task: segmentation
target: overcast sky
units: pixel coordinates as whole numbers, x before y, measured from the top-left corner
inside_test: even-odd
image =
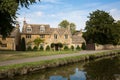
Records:
[[[63,20],[68,20],[70,22],[74,22],[76,24],[77,30],[84,29],[85,27],[85,22],[89,19],[86,17],[90,15],[88,14],[98,9],[101,10],[103,10],[110,13],[110,15],[112,15],[115,20],[120,20],[120,0],[41,0],[41,2],[38,2],[30,6],[29,5],[29,9],[23,8],[22,8],[17,12],[20,14],[16,16],[18,16],[17,20],[21,23],[20,24],[22,28],[22,24],[25,16],[27,23],[36,24],[50,24],[51,27],[58,27],[58,24]]]

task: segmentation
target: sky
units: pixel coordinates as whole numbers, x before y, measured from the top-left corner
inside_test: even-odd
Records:
[[[49,24],[51,28],[52,27],[58,27],[58,24],[63,20],[69,20],[67,21],[72,22],[76,24],[76,29],[78,30],[83,29],[85,28],[85,24],[88,19],[89,21],[88,15],[89,17],[89,13],[91,13],[96,10],[99,9],[99,10],[103,10],[107,12],[111,15],[112,15],[115,20],[120,20],[120,0],[41,0],[41,1],[29,6],[29,9],[25,8],[21,8],[20,6],[20,10],[18,10],[19,15],[16,16],[18,17],[17,19],[19,22],[22,29],[22,27],[24,18],[24,16],[28,24],[30,23],[31,24]]]

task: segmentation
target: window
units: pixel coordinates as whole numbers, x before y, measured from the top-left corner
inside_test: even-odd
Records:
[[[66,39],[68,39],[68,34],[65,34],[64,37]]]
[[[45,27],[43,26],[44,25],[40,26],[40,32],[44,32],[45,31]]]
[[[54,39],[57,39],[57,34],[54,34]]]
[[[32,29],[31,28],[27,28],[27,32],[32,32]]]
[[[30,25],[26,27],[28,28],[26,29],[27,31],[27,33],[32,32],[32,29]]]
[[[45,35],[40,35],[40,38],[45,38]]]
[[[26,38],[31,38],[31,35],[26,35]]]
[[[1,44],[1,47],[7,47],[7,44]]]

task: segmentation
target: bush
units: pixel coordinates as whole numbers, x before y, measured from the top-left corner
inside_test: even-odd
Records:
[[[72,50],[74,50],[74,46],[72,44],[71,49]]]
[[[54,48],[55,46],[55,44],[53,43],[51,43],[51,48]]]
[[[86,47],[85,43],[82,43],[82,47],[81,47],[84,51],[86,48]]]
[[[33,50],[36,51],[38,50],[38,47],[36,46],[34,46]]]
[[[27,49],[27,51],[32,51],[32,50],[31,46],[28,46]]]
[[[80,45],[77,45],[76,50],[80,50],[82,49],[78,46]]]
[[[69,50],[68,46],[66,46],[65,45],[64,50]]]
[[[44,50],[43,46],[40,46],[40,51],[43,51]]]
[[[46,51],[50,51],[50,49],[49,44],[46,48]]]

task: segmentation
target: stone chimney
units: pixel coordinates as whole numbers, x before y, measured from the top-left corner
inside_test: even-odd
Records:
[[[16,28],[19,28],[20,26],[18,20],[16,23]]]

